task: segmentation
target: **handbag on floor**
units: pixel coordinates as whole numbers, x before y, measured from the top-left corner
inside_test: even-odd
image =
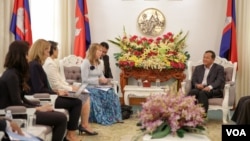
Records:
[[[122,119],[124,120],[125,119],[129,119],[132,114],[133,114],[132,107],[133,106],[125,105],[121,105]]]

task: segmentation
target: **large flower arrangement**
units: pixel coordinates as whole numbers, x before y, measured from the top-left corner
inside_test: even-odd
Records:
[[[123,37],[119,37],[114,40],[108,40],[112,43],[120,47],[122,51],[114,54],[115,58],[118,62],[116,65],[123,68],[131,68],[133,67],[147,69],[169,69],[173,68],[184,69],[186,68],[186,62],[190,56],[188,52],[183,50],[186,46],[185,41],[187,34],[183,35],[182,31],[175,35],[173,33],[169,32],[165,34],[161,37],[154,38],[139,37],[135,35],[131,36],[128,36],[124,29],[124,33]]]
[[[169,134],[176,135],[176,133],[179,137],[183,137],[185,132],[190,131],[190,129],[198,131],[204,130],[202,125],[204,121],[204,117],[205,113],[203,108],[199,105],[195,104],[195,97],[187,96],[183,94],[171,94],[162,94],[152,95],[148,97],[146,102],[142,104],[142,110],[139,114],[140,121],[142,122],[142,127],[146,129],[146,131],[152,135],[152,138],[161,138]]]

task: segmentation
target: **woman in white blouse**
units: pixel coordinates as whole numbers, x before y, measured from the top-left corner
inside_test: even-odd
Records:
[[[47,75],[48,79],[50,85],[53,90],[57,91],[61,89],[68,91],[77,91],[78,89],[78,87],[69,85],[60,74],[59,67],[59,66],[56,60],[58,56],[58,50],[57,45],[59,44],[53,41],[49,41],[51,44],[50,53],[50,57],[47,58],[43,66],[44,69]],[[90,135],[97,135],[98,133],[92,130],[89,124],[89,120],[90,108],[90,101],[89,94],[81,94],[79,98],[80,99],[82,100],[81,122],[81,123],[79,126],[79,133],[84,132]]]

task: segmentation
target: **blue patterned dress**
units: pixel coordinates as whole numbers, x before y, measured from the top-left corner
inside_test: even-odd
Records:
[[[90,93],[90,100],[91,104],[90,113],[90,119],[89,117],[90,122],[94,122],[97,123],[104,125],[109,125],[117,122],[122,120],[121,111],[121,104],[120,106],[119,96],[115,93],[113,88],[111,88],[107,91],[96,88],[95,85],[99,85],[99,78],[104,76],[100,65],[92,67],[88,59],[84,59],[84,60],[81,66],[81,76],[83,81],[81,82],[86,83],[88,83],[87,89]]]
[[[114,92],[114,91],[112,88],[107,91],[104,91],[99,89],[93,88],[87,88],[90,92],[91,107],[90,118],[90,122],[94,122],[105,125],[109,125],[117,122],[122,120],[121,117],[121,112],[119,98]]]

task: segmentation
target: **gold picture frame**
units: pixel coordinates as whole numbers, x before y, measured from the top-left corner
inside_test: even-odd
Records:
[[[144,10],[143,10],[138,17],[137,22],[138,29],[139,29],[141,33],[145,35],[154,37],[159,35],[164,31],[166,24],[165,16],[164,16],[162,12],[155,8],[148,8]]]

